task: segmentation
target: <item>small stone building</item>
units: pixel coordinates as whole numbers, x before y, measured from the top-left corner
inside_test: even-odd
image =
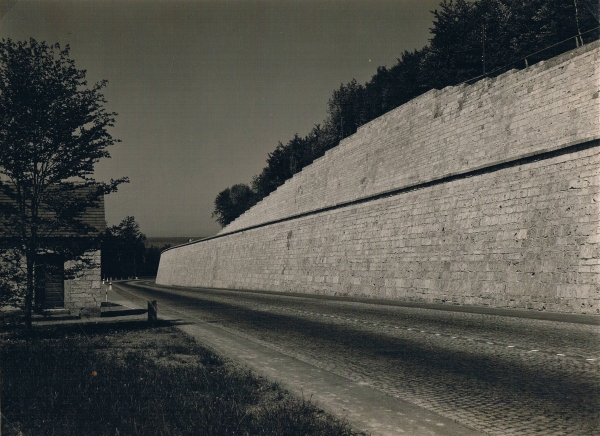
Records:
[[[65,258],[60,254],[49,252],[38,257],[35,270],[35,289],[33,305],[36,309],[49,310],[63,309],[68,310],[71,315],[99,316],[102,298],[101,287],[101,272],[100,268],[101,254],[101,246],[87,251],[85,257],[89,258],[93,267],[83,267],[83,262]],[[87,209],[82,220],[97,230],[88,237],[95,237],[106,230],[104,200],[101,196],[96,207]],[[77,235],[59,233],[53,238],[69,238]],[[75,268],[75,272],[70,276],[65,272],[77,267],[78,261],[82,268]]]
[[[89,251],[87,255],[96,267],[85,269],[76,273],[74,278],[65,280],[65,271],[73,267],[75,262],[70,260],[51,255],[44,256],[43,261],[39,263],[37,281],[40,285],[40,292],[36,293],[36,303],[45,309],[54,309],[63,308],[68,310],[73,315],[80,315],[99,316],[102,298],[101,291],[101,272],[100,267],[101,255],[100,246],[95,250]],[[96,228],[98,232],[104,232],[106,228],[104,201],[102,197],[97,208],[88,209],[84,217],[84,221]]]

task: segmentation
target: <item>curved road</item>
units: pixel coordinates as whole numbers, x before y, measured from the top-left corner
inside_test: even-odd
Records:
[[[150,281],[120,282],[121,294],[129,299],[158,300],[159,315],[167,309],[187,320],[197,320],[218,331],[259,344],[331,373],[432,412],[482,434],[600,435],[600,340],[597,316],[556,316],[554,320],[493,314],[508,312],[488,310],[483,313],[432,309],[427,306],[413,307],[314,296],[228,290],[192,289],[159,286]]]

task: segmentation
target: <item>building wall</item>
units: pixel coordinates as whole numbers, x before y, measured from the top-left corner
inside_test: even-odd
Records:
[[[96,268],[90,268],[83,271],[79,272],[75,278],[70,280],[65,280],[64,286],[65,304],[65,308],[70,310],[71,314],[76,314],[100,316],[100,307],[103,296],[101,292],[101,278],[100,267],[101,253],[99,249],[88,254],[94,264],[99,266]],[[71,268],[74,262],[70,261],[65,263],[65,269]]]
[[[594,43],[524,71],[508,73],[496,79],[426,94],[373,121],[303,171],[222,231],[218,237],[163,251],[156,283],[164,284],[270,290],[373,297],[417,301],[536,309],[563,312],[600,313],[600,98],[599,43]],[[357,202],[322,210],[318,209],[353,201]]]

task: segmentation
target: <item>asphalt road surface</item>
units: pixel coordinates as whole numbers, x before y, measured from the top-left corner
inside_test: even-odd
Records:
[[[158,300],[159,311],[167,309],[211,325],[221,331],[265,346],[325,371],[407,402],[483,434],[502,435],[600,435],[600,337],[597,317],[556,317],[552,319],[537,319],[543,315],[503,316],[496,314],[432,309],[328,298],[244,291],[163,287],[148,281],[119,283],[129,299]]]

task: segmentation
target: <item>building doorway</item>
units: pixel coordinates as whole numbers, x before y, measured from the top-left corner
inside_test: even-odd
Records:
[[[35,305],[41,309],[64,308],[64,261],[62,256],[54,254],[46,254],[39,257],[39,261],[36,270],[36,288]]]

